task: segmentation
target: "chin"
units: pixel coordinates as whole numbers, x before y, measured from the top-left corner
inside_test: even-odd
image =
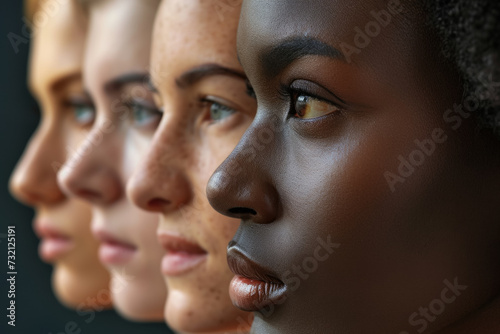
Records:
[[[196,295],[177,290],[170,289],[167,301],[165,307],[165,319],[167,323],[174,331],[184,333],[209,333],[213,334],[220,333],[248,333],[250,328],[249,319],[251,324],[252,315],[238,310],[230,303],[220,304],[220,300],[203,298],[203,295]],[[187,291],[193,292],[194,287],[187,287]]]
[[[112,304],[111,299],[111,294],[104,283],[109,282],[109,278],[105,273],[89,279],[88,274],[83,274],[77,270],[73,270],[63,265],[54,265],[52,276],[52,282],[53,290],[60,303],[69,308],[78,310],[85,309],[92,309],[99,311],[106,309],[110,309]]]
[[[148,291],[146,290],[152,286],[146,281],[128,282],[124,285],[124,279],[119,276],[113,275],[111,284],[112,288],[111,288],[113,299],[113,306],[120,315],[128,320],[138,322],[163,322],[164,318],[163,309],[164,311],[165,293],[162,291]]]

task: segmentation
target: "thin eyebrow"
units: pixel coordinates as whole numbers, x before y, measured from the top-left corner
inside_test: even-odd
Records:
[[[178,77],[175,81],[177,86],[181,88],[185,88],[193,85],[203,79],[209,76],[221,75],[225,75],[237,77],[246,80],[247,78],[244,72],[237,70],[229,68],[216,64],[205,64],[191,69],[185,72]]]
[[[260,57],[260,61],[264,68],[266,76],[272,78],[276,76],[292,63],[301,58],[308,55],[314,55],[325,56],[334,59],[345,61],[345,58],[341,51],[330,45],[315,38],[302,36],[304,37],[294,37],[284,40],[279,44],[264,52]]]
[[[119,89],[125,85],[131,83],[145,83],[147,86],[149,83],[149,74],[141,72],[137,73],[128,73],[112,79],[104,84],[104,91],[115,91]]]

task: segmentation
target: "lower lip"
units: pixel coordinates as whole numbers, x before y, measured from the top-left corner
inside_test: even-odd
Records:
[[[112,243],[102,243],[99,249],[99,257],[101,262],[105,264],[113,265],[117,265],[126,263],[130,261],[134,255],[135,249],[131,247],[124,245]]]
[[[39,253],[41,258],[45,261],[49,262],[54,261],[58,259],[62,256],[69,252],[74,246],[73,242],[69,239],[56,237],[46,237],[48,238],[43,238],[40,244],[39,249]]]
[[[162,273],[166,276],[179,276],[188,272],[192,270],[203,263],[207,258],[207,254],[195,254],[183,252],[169,252],[163,257],[161,267]]]
[[[278,305],[283,303],[286,298],[286,286],[282,284],[261,281],[250,279],[237,275],[231,280],[229,291],[231,300],[235,306],[245,311],[258,311],[272,304]]]

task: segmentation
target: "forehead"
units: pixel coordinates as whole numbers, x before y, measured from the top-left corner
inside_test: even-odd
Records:
[[[242,12],[238,34],[238,50],[243,63],[255,63],[259,54],[292,37],[305,37],[317,39],[340,50],[355,65],[375,65],[387,62],[386,56],[401,57],[409,56],[413,58],[420,52],[415,52],[416,45],[423,40],[422,35],[423,23],[425,19],[413,1],[387,0],[356,0],[310,1],[288,0],[271,1],[259,0],[248,0],[243,3]]]
[[[33,32],[33,45],[30,54],[30,66],[29,77],[30,85],[35,91],[39,91],[45,88],[49,83],[80,71],[82,67],[86,28],[86,21],[82,8],[74,1],[59,2],[56,12],[45,20],[43,24],[36,26]]]
[[[89,2],[89,26],[88,37],[86,45],[84,75],[87,86],[91,88],[102,85],[102,81],[109,80],[126,72],[143,72],[148,69],[152,26],[158,3],[156,0],[103,0]]]
[[[218,0],[172,0],[170,1],[163,1],[159,9],[155,22],[153,37],[151,65],[153,81],[158,85],[166,77],[171,77],[194,66],[210,63],[216,63],[240,69],[236,53],[236,35],[240,11],[240,4],[228,5]]]

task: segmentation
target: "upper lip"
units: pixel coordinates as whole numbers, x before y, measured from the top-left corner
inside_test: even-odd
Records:
[[[115,245],[123,246],[123,247],[135,249],[136,247],[132,244],[129,243],[121,240],[117,238],[110,233],[104,230],[99,229],[97,230],[93,230],[93,234],[94,236],[99,242],[104,243]]]
[[[38,221],[36,221],[34,225],[34,230],[36,234],[39,238],[55,238],[66,239],[70,239],[70,237],[60,232],[60,231],[53,227],[49,226],[49,224]]]
[[[163,248],[168,252],[181,252],[193,254],[206,254],[207,252],[197,244],[177,235],[174,235],[162,232],[158,234],[158,239]]]
[[[230,269],[234,274],[250,279],[271,283],[279,284],[283,285],[284,283],[273,274],[271,270],[269,270],[257,263],[252,260],[241,251],[237,247],[235,243],[231,243],[228,248],[227,255],[227,261]]]

